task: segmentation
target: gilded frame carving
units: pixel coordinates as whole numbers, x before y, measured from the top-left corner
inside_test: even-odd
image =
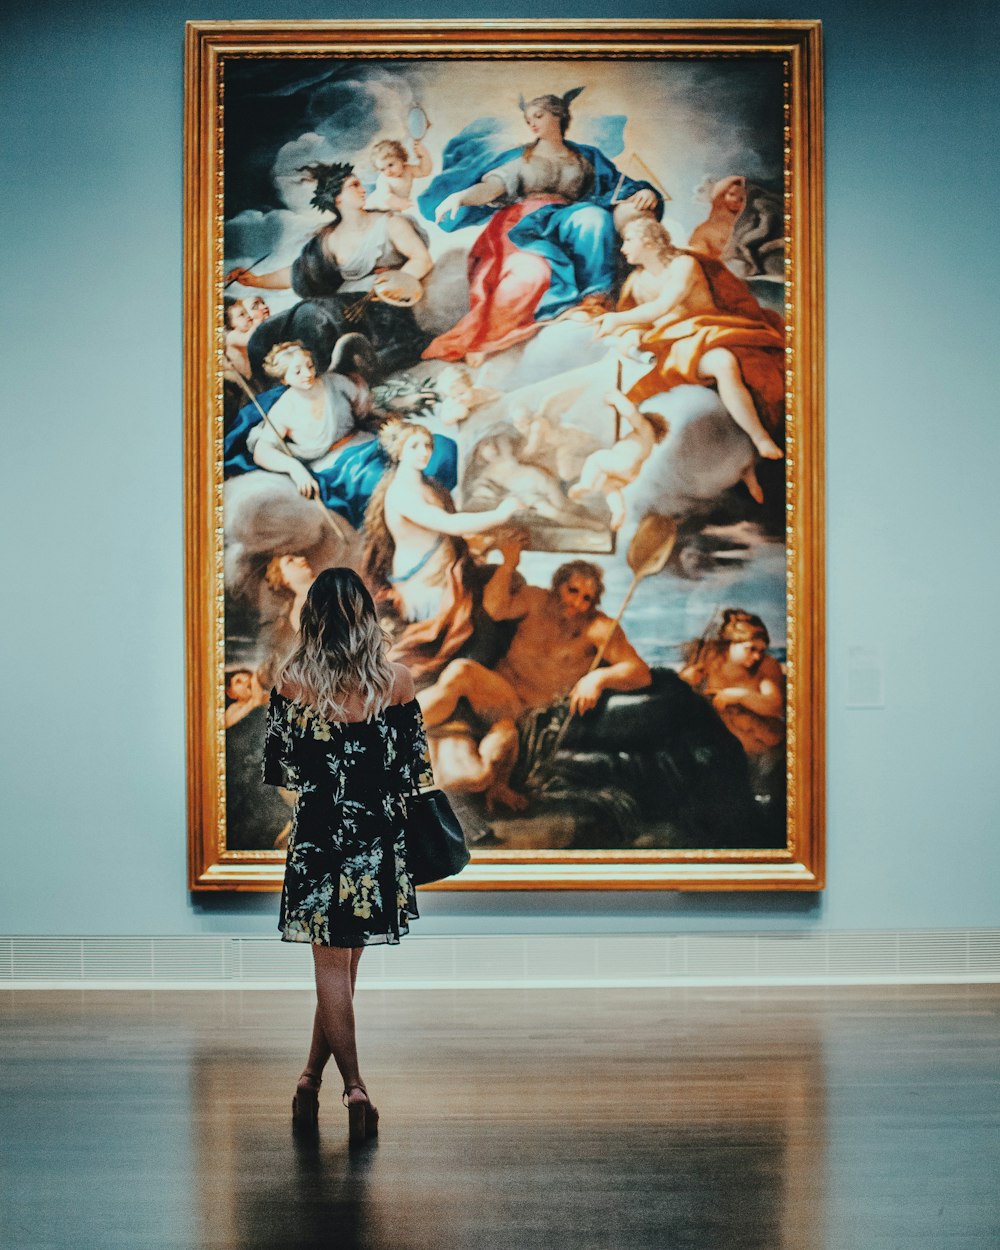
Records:
[[[357,62],[570,61],[607,63],[699,61],[709,66],[764,58],[781,63],[783,79],[783,149],[785,377],[784,563],[787,700],[785,767],[787,797],[785,845],[766,848],[476,850],[469,870],[436,889],[574,889],[819,890],[824,885],[825,781],[823,338],[823,189],[821,32],[819,22],[493,22],[280,23],[198,22],[187,27],[185,86],[185,451],[187,719],[189,886],[192,890],[274,890],[280,886],[283,856],[279,851],[234,850],[227,846],[225,712],[225,543],[223,398],[225,353],[222,323],[224,277],[225,69],[237,59],[324,57]]]

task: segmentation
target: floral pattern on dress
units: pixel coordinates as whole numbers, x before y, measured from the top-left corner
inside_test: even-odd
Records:
[[[263,781],[296,790],[296,806],[287,854],[279,927],[283,940],[346,947],[398,942],[418,913],[414,887],[405,860],[406,797],[434,785],[425,733],[417,701],[394,705],[364,722],[329,722],[314,708],[296,703],[272,690],[264,745]]]

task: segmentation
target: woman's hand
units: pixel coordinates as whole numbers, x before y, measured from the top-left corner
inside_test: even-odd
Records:
[[[628,204],[638,212],[648,212],[656,209],[657,199],[656,194],[651,190],[645,189],[641,189],[626,199],[623,203]]]
[[[496,510],[497,520],[507,520],[520,511],[525,510],[529,510],[526,504],[519,498],[515,495],[509,495],[497,506]]]
[[[713,704],[717,710],[721,711],[728,707],[740,705],[750,692],[746,687],[727,687],[717,692],[713,698]]]
[[[302,496],[308,499],[318,497],[318,487],[316,481],[312,475],[300,461],[290,456],[291,463],[288,469],[288,474]]]
[[[226,284],[237,282],[244,286],[253,288],[257,286],[256,277],[250,270],[242,267],[235,267],[226,274],[224,280]]]
[[[459,211],[464,205],[462,198],[463,192],[459,191],[451,194],[444,199],[439,205],[435,213],[435,222],[439,224],[447,217],[455,217]]]

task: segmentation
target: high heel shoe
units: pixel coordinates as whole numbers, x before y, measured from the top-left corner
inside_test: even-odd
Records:
[[[318,1098],[319,1086],[299,1085],[296,1090],[292,1103],[292,1118],[295,1126],[312,1128],[318,1124],[318,1115],[319,1103]]]
[[[344,1089],[342,1099],[348,1111],[349,1129],[349,1144],[358,1144],[378,1135],[379,1112],[370,1101],[366,1088],[360,1085],[353,1085]],[[365,1101],[349,1102],[349,1094],[354,1090],[358,1090],[365,1094]]]

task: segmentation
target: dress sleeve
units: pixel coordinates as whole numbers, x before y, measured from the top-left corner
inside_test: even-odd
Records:
[[[407,726],[403,773],[410,794],[437,789],[433,774],[425,729],[419,705],[414,699],[410,706],[412,710]]]
[[[514,202],[520,195],[522,191],[521,176],[521,161],[519,157],[515,159],[495,166],[487,171],[479,181],[484,183],[491,178],[502,182],[506,199]]]
[[[290,758],[291,743],[284,699],[272,690],[269,704],[266,725],[262,764],[262,779],[265,784],[285,787],[294,788],[294,771]]]

